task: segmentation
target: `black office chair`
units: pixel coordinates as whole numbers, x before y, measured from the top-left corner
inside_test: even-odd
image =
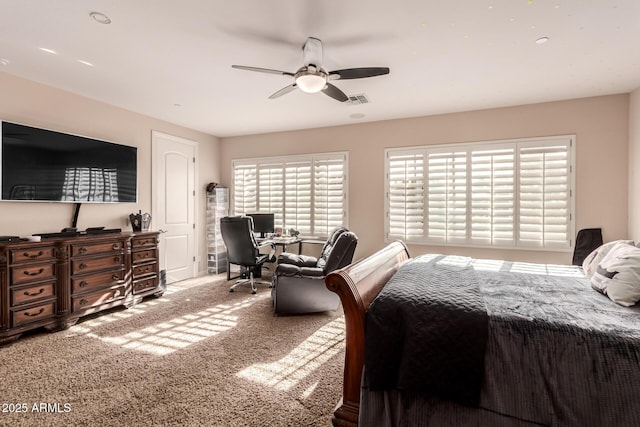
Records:
[[[253,295],[257,290],[256,284],[265,284],[271,286],[271,282],[263,281],[256,281],[255,277],[261,277],[261,268],[265,262],[271,262],[275,261],[275,245],[271,245],[271,250],[269,254],[262,254],[254,236],[252,218],[247,216],[238,216],[234,217],[225,217],[221,218],[221,234],[227,249],[228,266],[231,264],[239,265],[241,269],[239,277],[242,278],[229,288],[229,292],[233,292],[236,287],[245,284],[250,284]],[[228,273],[228,280],[232,279]]]

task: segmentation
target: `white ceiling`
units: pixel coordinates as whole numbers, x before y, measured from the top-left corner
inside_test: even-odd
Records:
[[[0,63],[0,70],[163,120],[222,137],[400,118],[629,92],[640,87],[640,0],[402,0],[398,1],[372,0],[234,0],[110,0],[0,0]],[[308,36],[320,38],[324,45],[324,69],[389,66],[391,74],[367,79],[334,81],[347,95],[366,94],[371,103],[362,105],[342,104],[320,93],[309,95],[298,90],[271,101],[267,96],[293,82],[291,77],[232,69],[232,63],[295,72],[302,64],[302,45]],[[88,13],[99,10],[113,21],[108,25],[96,23]],[[535,44],[541,36],[550,38],[546,44]],[[56,54],[44,52],[40,48],[55,50]]]

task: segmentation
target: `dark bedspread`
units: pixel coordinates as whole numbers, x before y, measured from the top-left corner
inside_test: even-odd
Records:
[[[370,368],[365,376],[365,385],[374,390],[393,389],[421,391],[469,405],[478,405],[483,372],[488,319],[484,301],[474,269],[469,266],[462,267],[437,264],[416,257],[408,261],[389,281],[369,309],[366,316],[366,338],[365,365]]]
[[[578,267],[496,261],[436,255],[419,257],[425,271],[436,265],[474,268],[489,317],[483,377],[479,405],[476,409],[432,396],[400,390],[382,391],[363,389],[360,418],[362,425],[479,426],[530,426],[534,425],[563,426],[640,426],[640,307],[621,307],[593,289]],[[365,359],[365,378],[369,376],[370,367]]]

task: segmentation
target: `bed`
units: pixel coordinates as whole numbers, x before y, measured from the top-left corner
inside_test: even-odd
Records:
[[[334,412],[332,421],[335,426],[453,426],[640,426],[640,307],[622,307],[591,288],[580,267],[517,263],[435,255],[411,258],[405,245],[397,240],[366,258],[329,275],[326,280],[326,286],[340,297],[345,314],[346,338],[343,395]],[[405,307],[431,293],[439,295],[417,308],[425,311],[417,315]],[[400,291],[400,305],[388,306],[383,301]],[[419,330],[430,330],[431,336],[416,335],[407,325],[420,324]],[[424,276],[430,276],[436,284],[434,291],[422,284]],[[477,289],[480,295],[450,303],[469,293],[469,289]],[[455,323],[441,325],[438,319],[455,319]],[[414,294],[405,295],[405,288],[415,288]],[[466,314],[457,313],[461,304]]]

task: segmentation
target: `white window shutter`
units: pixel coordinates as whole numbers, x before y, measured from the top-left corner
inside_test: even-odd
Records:
[[[238,215],[257,212],[275,214],[275,226],[286,229],[295,228],[303,236],[326,237],[331,230],[346,223],[346,210],[347,206],[346,189],[347,153],[329,153],[323,154],[235,160],[233,164],[233,184],[232,193],[234,214]]]
[[[428,152],[427,159],[427,237],[430,242],[439,243],[466,243],[467,219],[467,151],[456,151],[454,152]]]
[[[344,223],[345,211],[345,163],[344,158],[325,158],[319,157],[314,159],[314,208],[313,212],[314,218],[314,227],[313,234],[320,236],[327,236],[333,228],[340,226]]]
[[[522,246],[529,246],[551,248],[568,248],[570,244],[570,168],[568,143],[555,145],[524,146],[519,149],[519,157],[520,183],[519,187],[520,203],[520,231],[519,240]]]
[[[283,227],[284,180],[283,162],[260,162],[258,166],[258,212],[265,213],[273,213],[275,217],[275,227]]]
[[[293,228],[297,230],[303,235],[311,235],[311,229],[311,161],[307,160],[286,162],[284,171],[285,181],[284,190],[285,194],[284,207],[284,227],[288,229]]]
[[[574,135],[501,141],[438,145],[386,150],[386,208],[385,227],[387,239],[399,238],[413,243],[465,245],[487,247],[504,247],[559,250],[570,249],[574,230],[572,189],[574,184],[573,169],[573,151]]]
[[[233,201],[233,212],[236,216],[257,211],[257,163],[247,163],[245,164],[234,164],[233,179],[234,194]]]
[[[424,175],[424,151],[416,152],[392,152],[388,156],[387,174],[388,178],[387,191],[387,200],[388,238],[401,239],[406,241],[421,240],[424,234],[424,198],[425,194]]]
[[[515,148],[497,148],[486,150],[474,150],[471,154],[471,210],[470,214],[471,240],[472,244],[487,245],[515,245]]]

